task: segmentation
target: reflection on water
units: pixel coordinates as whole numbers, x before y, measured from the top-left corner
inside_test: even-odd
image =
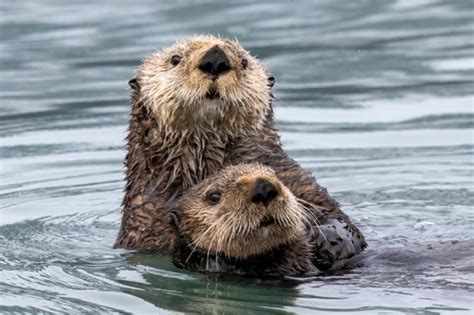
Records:
[[[474,15],[471,1],[432,1],[428,0],[364,1],[236,2],[209,1],[197,4],[180,1],[102,1],[98,3],[5,0],[0,7],[0,101],[0,292],[0,312],[124,312],[141,314],[171,311],[215,313],[311,313],[315,312],[418,313],[468,312],[472,309],[473,277],[472,245],[473,211],[473,133]],[[238,38],[252,53],[263,59],[277,78],[275,109],[284,144],[292,156],[314,172],[366,234],[370,247],[362,264],[356,264],[354,270],[308,279],[289,279],[285,281],[246,279],[198,274],[177,269],[164,257],[111,249],[118,229],[122,191],[122,165],[128,110],[128,80],[142,57],[181,38],[198,33],[209,33]],[[465,240],[454,245],[450,240]]]

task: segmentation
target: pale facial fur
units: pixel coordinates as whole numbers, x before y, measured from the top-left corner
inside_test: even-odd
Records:
[[[190,236],[192,243],[188,246],[212,254],[219,253],[229,257],[243,259],[266,252],[279,245],[287,243],[301,236],[304,230],[304,215],[292,193],[277,179],[275,173],[270,168],[257,164],[240,165],[228,167],[220,172],[218,176],[210,177],[190,190],[182,199],[180,206],[182,218],[180,225],[181,233]],[[278,192],[277,196],[266,206],[252,202],[251,197],[256,182],[259,177],[271,182]],[[222,195],[220,201],[215,204],[209,201],[209,196],[214,192],[218,192]]]
[[[242,48],[238,42],[226,39],[210,36],[200,36],[178,42],[172,46],[156,53],[145,59],[136,74],[136,79],[140,87],[140,98],[145,106],[149,107],[155,114],[164,127],[182,130],[218,130],[222,132],[228,130],[232,132],[244,131],[248,128],[260,128],[270,108],[270,92],[269,75],[263,64]],[[204,55],[212,48],[217,46],[224,52],[230,63],[230,69],[214,80],[206,73],[199,69],[199,63]],[[211,91],[218,92],[218,97],[211,99],[206,96]],[[181,59],[177,65],[173,64],[172,60],[173,56],[177,56]]]

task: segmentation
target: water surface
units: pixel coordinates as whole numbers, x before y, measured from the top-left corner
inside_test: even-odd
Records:
[[[259,2],[115,1],[25,1],[3,0],[0,6],[0,148],[0,313],[112,312],[137,314],[179,312],[230,313],[338,313],[405,314],[469,313],[473,310],[474,275],[472,256],[474,188],[473,184],[474,18],[472,1],[397,0]],[[348,272],[282,282],[216,277],[176,269],[166,258],[112,249],[119,224],[123,182],[124,138],[126,134],[128,109],[128,82],[141,58],[179,39],[202,32],[238,38],[246,48],[263,60],[276,77],[275,112],[287,152],[318,177],[367,236],[370,247],[367,263]],[[453,245],[452,240],[466,241]]]

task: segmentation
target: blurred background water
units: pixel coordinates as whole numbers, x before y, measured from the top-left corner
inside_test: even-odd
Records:
[[[450,250],[451,240],[473,240],[473,221],[474,16],[472,0],[444,1],[421,0],[287,1],[225,1],[60,1],[50,0],[28,1],[2,0],[0,7],[0,295],[0,313],[114,312],[139,314],[176,312],[231,313],[299,313],[330,312],[431,314],[472,312],[474,283],[471,248]],[[294,279],[294,283],[230,278],[224,279],[178,270],[166,258],[111,249],[119,226],[123,181],[124,136],[128,125],[128,82],[141,58],[184,37],[205,32],[239,39],[246,48],[265,62],[276,77],[275,110],[285,147],[304,167],[313,171],[365,233],[373,253],[389,247],[392,254],[380,255],[372,263],[347,272],[309,279]],[[445,241],[442,261],[422,248]]]

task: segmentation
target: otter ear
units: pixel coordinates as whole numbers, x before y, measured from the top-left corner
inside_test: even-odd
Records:
[[[134,79],[131,79],[128,83],[131,88],[136,91],[139,90],[140,87],[138,83],[136,78],[132,78]]]
[[[267,79],[268,81],[268,85],[271,89],[274,86],[275,82],[275,77],[273,75],[269,75]]]

